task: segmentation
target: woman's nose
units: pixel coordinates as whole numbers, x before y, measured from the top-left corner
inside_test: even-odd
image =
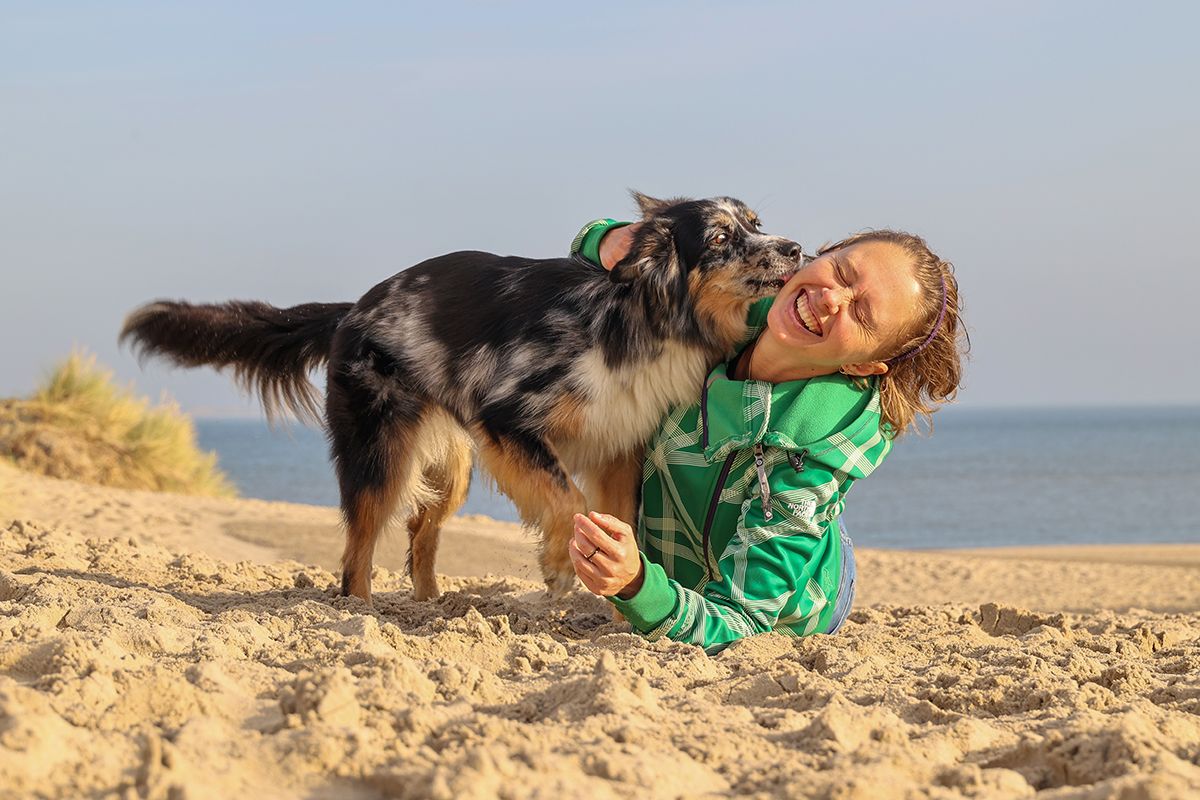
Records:
[[[839,287],[834,289],[827,289],[823,291],[821,298],[821,303],[826,313],[831,314],[838,313],[844,306],[849,299],[849,290],[843,287]]]

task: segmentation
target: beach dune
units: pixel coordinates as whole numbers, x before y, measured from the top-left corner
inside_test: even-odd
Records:
[[[457,518],[445,533],[439,564],[445,592],[436,602],[414,603],[402,572],[404,535],[397,529],[378,559],[376,607],[337,595],[334,571],[342,541],[335,509],[108,489],[33,476],[0,464],[0,797],[222,797],[252,791],[263,797],[818,797],[843,798],[922,797],[1176,798],[1200,794],[1200,546],[1063,548],[1017,551],[931,552],[860,551],[859,604],[842,634],[797,640],[773,634],[748,639],[711,658],[688,645],[644,641],[610,619],[606,603],[582,592],[552,603],[538,583],[533,541],[516,526],[480,518]]]

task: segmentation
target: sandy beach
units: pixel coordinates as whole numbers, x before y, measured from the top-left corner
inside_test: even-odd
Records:
[[[1175,798],[1200,794],[1200,545],[1083,547],[941,552],[859,551],[859,603],[841,635],[796,640],[770,634],[745,640],[712,659],[690,645],[647,643],[610,619],[605,603],[582,592],[554,603],[540,590],[531,539],[514,524],[460,517],[445,531],[439,561],[445,594],[434,603],[413,603],[403,571],[404,535],[394,530],[377,558],[375,608],[336,595],[334,571],[342,542],[335,509],[249,500],[210,499],[103,488],[37,477],[0,464],[0,796],[170,798],[235,796],[338,798],[920,797]]]

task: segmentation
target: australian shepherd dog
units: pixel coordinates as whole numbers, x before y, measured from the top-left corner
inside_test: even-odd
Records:
[[[285,411],[320,419],[319,395],[309,380],[309,371],[327,362],[323,417],[339,484],[347,540],[342,558],[342,592],[370,601],[372,561],[377,538],[393,513],[405,516],[410,534],[408,566],[418,600],[438,596],[434,565],[440,526],[465,500],[475,456],[528,523],[542,530],[540,565],[550,590],[562,593],[575,583],[568,552],[574,513],[596,508],[631,521],[636,511],[644,445],[668,408],[695,401],[708,371],[745,339],[748,305],[776,291],[801,264],[801,247],[793,241],[762,233],[757,215],[735,198],[661,201],[635,194],[644,216],[628,255],[609,272],[579,258],[533,259],[470,251],[451,253],[415,265],[376,285],[356,303],[313,303],[283,309],[252,301],[203,305],[166,301],[149,303],[130,314],[120,335],[140,352],[164,357],[181,366],[230,367],[241,385],[259,393],[269,416]]]

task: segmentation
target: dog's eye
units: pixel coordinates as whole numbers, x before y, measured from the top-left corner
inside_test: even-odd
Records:
[[[716,247],[722,246],[729,241],[729,234],[723,232],[714,236],[712,240],[712,245]]]

